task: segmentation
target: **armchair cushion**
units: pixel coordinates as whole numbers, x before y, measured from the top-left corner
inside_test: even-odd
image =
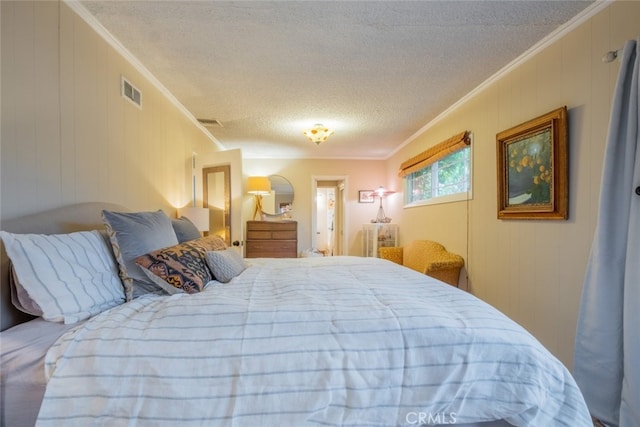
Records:
[[[459,255],[449,252],[439,243],[427,240],[416,240],[403,247],[384,247],[379,249],[380,257],[391,260],[397,263],[455,286],[457,287],[460,270],[464,265],[464,259]]]

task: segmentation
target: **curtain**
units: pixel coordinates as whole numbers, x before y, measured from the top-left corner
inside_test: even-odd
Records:
[[[470,135],[468,131],[464,131],[438,144],[415,156],[403,162],[400,167],[399,176],[403,177],[432,164],[448,155],[467,147],[471,144]]]
[[[640,39],[627,41],[623,49],[619,74],[614,96],[606,145],[597,225],[585,276],[577,329],[574,363],[574,375],[584,395],[592,415],[609,425],[624,427],[640,426],[640,332],[640,267],[640,159],[638,123],[639,111]]]

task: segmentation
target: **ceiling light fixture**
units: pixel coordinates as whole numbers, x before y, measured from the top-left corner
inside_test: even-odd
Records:
[[[312,128],[304,131],[303,134],[308,137],[310,141],[315,143],[318,145],[322,142],[326,141],[334,132],[334,131],[325,126],[321,124],[315,124]]]

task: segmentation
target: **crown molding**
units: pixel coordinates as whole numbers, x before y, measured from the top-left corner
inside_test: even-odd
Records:
[[[566,23],[559,27],[515,59],[486,80],[438,115],[397,147],[388,155],[383,160],[387,160],[408,144],[449,115],[451,113],[491,85],[521,65],[526,62],[549,46],[555,43],[579,26],[616,1],[614,0],[597,0],[582,11]]]

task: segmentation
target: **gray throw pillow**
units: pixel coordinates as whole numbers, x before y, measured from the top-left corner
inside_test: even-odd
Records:
[[[232,248],[228,248],[223,250],[210,251],[206,253],[206,262],[215,279],[223,283],[227,283],[246,269],[246,265],[241,255]]]
[[[161,294],[165,293],[145,275],[140,266],[134,262],[137,257],[156,250],[179,244],[170,219],[162,210],[152,212],[146,212],[126,213],[103,210],[102,215],[111,243],[113,251],[119,266],[120,277],[124,286],[127,301],[147,293]]]
[[[171,220],[173,228],[179,243],[197,239],[202,237],[199,231],[192,221],[185,217],[179,217],[181,218]]]

